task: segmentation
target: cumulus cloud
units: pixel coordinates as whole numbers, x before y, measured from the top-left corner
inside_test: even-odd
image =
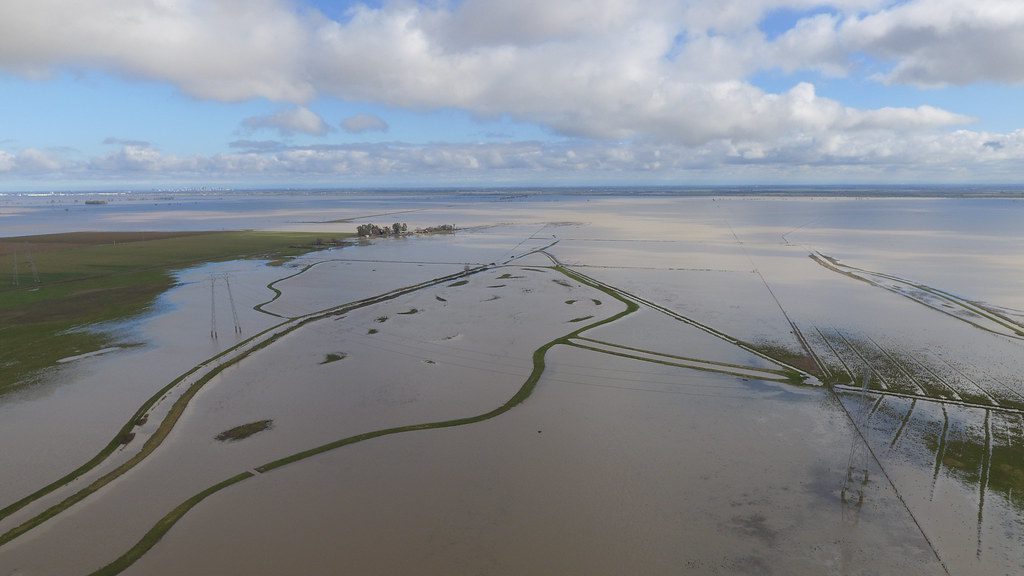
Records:
[[[743,78],[757,70],[775,67],[791,70],[811,68],[841,75],[848,67],[851,52],[866,51],[896,62],[888,80],[930,83],[1022,79],[1022,5],[1012,0],[914,0],[890,7],[882,0],[730,0],[682,2],[667,0],[567,0],[563,2],[484,0],[432,3],[386,2],[381,5],[354,4],[342,20],[332,20],[312,9],[298,10],[287,0],[224,0],[204,2],[137,2],[133,0],[9,0],[0,6],[0,69],[37,74],[61,68],[97,68],[171,82],[194,96],[228,101],[259,97],[302,104],[319,95],[415,108],[459,108],[484,117],[506,116],[547,126],[564,135],[611,139],[649,136],[697,145],[722,137],[782,138],[781,127],[808,130],[805,119],[820,127],[836,104],[821,98],[799,100],[799,93],[764,94]],[[309,109],[299,106],[268,117],[249,118],[244,124],[250,129],[273,128],[284,134],[324,134],[329,127]],[[791,30],[769,42],[757,25],[773,9],[808,9],[824,5],[833,11],[799,20]],[[931,112],[908,108],[899,114],[917,116],[910,124],[949,124]],[[808,111],[794,111],[796,101]]]
[[[1016,0],[974,0],[968,3],[951,0],[916,0],[845,22],[840,30],[841,42],[895,61],[895,66],[885,77],[886,81],[931,86],[989,81],[1016,83],[1024,82],[1024,62],[1019,56],[1024,50],[1024,4]]]
[[[351,134],[359,134],[369,132],[386,132],[390,129],[388,123],[378,116],[366,113],[362,113],[348,117],[342,120],[341,127],[347,132]]]
[[[330,130],[330,126],[324,121],[322,117],[307,108],[300,106],[295,106],[270,115],[249,117],[242,121],[242,125],[246,130],[255,131],[265,129],[276,130],[281,136],[289,136],[299,133],[320,136],[327,134]]]
[[[0,5],[0,66],[9,70],[37,76],[44,75],[56,67],[100,68],[174,83],[190,94],[205,98],[240,100],[258,96],[279,100],[299,101],[313,96],[315,90],[305,78],[302,59],[312,26],[305,17],[294,12],[292,3],[279,0],[218,0],[206,2],[185,1],[81,0],[71,3],[60,0],[7,0]]]
[[[864,54],[882,70],[877,80],[926,86],[978,82],[1024,83],[1024,3],[1015,0],[613,0],[412,2],[407,0],[355,3],[337,21],[291,0],[138,1],[134,0],[7,0],[0,4],[0,69],[38,79],[59,70],[97,70],[167,82],[194,97],[227,101],[263,98],[287,105],[277,113],[245,119],[230,153],[210,156],[168,156],[146,142],[107,138],[116,151],[72,166],[79,171],[215,173],[312,171],[317,174],[386,174],[417,170],[631,171],[666,172],[725,165],[864,167],[917,161],[933,166],[936,158],[971,166],[1012,165],[1022,146],[1020,133],[992,134],[961,129],[973,119],[931,105],[858,109],[819,95],[810,82],[772,92],[757,87],[749,78],[760,70],[815,71],[834,76],[856,73]],[[542,125],[571,143],[347,147],[290,147],[276,140],[256,140],[252,134],[269,130],[284,138],[298,134],[324,136],[333,128],[305,105],[315,98],[339,98],[418,110],[459,109],[484,119],[502,118]],[[52,153],[24,150],[0,154],[0,171],[68,169],[68,160]],[[340,127],[350,133],[388,130],[382,118],[363,113],[343,120]],[[779,10],[795,16],[790,28],[768,35],[760,28],[765,19]]]
[[[16,164],[14,155],[9,153],[5,151],[0,150],[0,173],[9,172],[15,168]]]
[[[33,148],[27,148],[19,152],[14,160],[16,168],[21,171],[34,173],[41,172],[53,172],[61,170],[65,166],[65,161],[61,154],[50,150],[44,150]]]
[[[900,178],[914,182],[1003,179],[1024,169],[1024,130],[1002,133],[961,130],[939,133],[923,131],[902,134],[889,130],[835,131],[816,135],[794,134],[770,143],[753,140],[722,139],[697,146],[651,141],[610,143],[597,141],[446,143],[424,145],[399,143],[293,146],[271,141],[266,144],[240,142],[233,153],[182,156],[165,153],[156,148],[125,146],[111,153],[81,161],[60,160],[34,149],[11,153],[0,151],[0,171],[10,175],[33,175],[55,170],[82,180],[135,177],[177,181],[232,180],[251,183],[253,178],[336,182],[340,179],[381,178],[388,182],[408,178],[477,180],[539,178],[549,181],[581,179],[602,182],[619,178],[679,181],[727,172],[731,177],[755,180],[794,180],[802,174],[813,181],[853,179],[870,180]]]

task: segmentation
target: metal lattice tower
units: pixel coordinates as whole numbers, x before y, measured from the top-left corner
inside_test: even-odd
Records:
[[[40,283],[37,267],[28,244],[26,244],[25,248],[27,255],[28,262],[33,276],[34,283],[37,285]]]
[[[240,334],[242,333],[242,329],[240,323],[230,283],[230,275],[226,273],[221,275],[224,281],[228,291],[228,295],[232,313],[235,333]]]
[[[216,315],[215,298],[215,289],[216,277],[212,275],[210,277],[211,311],[211,327],[210,334],[212,339],[217,339]]]
[[[854,423],[859,432],[859,437],[854,438],[851,446],[845,480],[841,493],[841,498],[844,505],[859,508],[864,502],[864,489],[869,480],[868,466],[869,456],[870,429],[868,423],[870,416],[870,409],[866,402]],[[865,366],[862,375],[862,398],[866,399],[871,376],[871,371],[870,367]]]

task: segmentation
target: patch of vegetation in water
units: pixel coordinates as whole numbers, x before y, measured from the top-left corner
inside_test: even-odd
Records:
[[[747,343],[746,345],[762,353],[771,358],[789,365],[813,375],[823,382],[827,379],[820,372],[820,371],[813,358],[802,352],[795,352],[779,345],[763,343],[761,344],[751,344]],[[805,380],[799,374],[794,373],[787,378],[794,384],[801,384]]]
[[[419,310],[415,308],[411,308],[410,310],[403,312],[399,312],[396,314],[403,315],[410,315],[415,314],[419,312]]]
[[[552,279],[553,282],[560,285],[565,287],[572,288],[573,286],[571,283],[565,280],[558,278]]]
[[[455,287],[462,286],[468,284],[468,280],[460,280],[448,285],[450,287]]]
[[[439,296],[435,296],[435,299],[438,301],[443,302],[447,302],[447,300],[446,299]]]
[[[370,328],[367,333],[368,335],[377,334],[378,332],[378,330],[374,328]]]
[[[570,299],[565,301],[565,304],[570,305],[572,305],[576,303],[578,301],[574,299]]]
[[[1024,508],[1024,446],[1017,437],[1015,444],[993,446],[991,460],[989,478],[989,486],[1002,494],[1019,509]]]
[[[495,279],[501,280],[508,279],[521,279],[525,277],[521,276],[515,276],[510,273],[505,273]]]
[[[598,299],[594,298],[593,298],[590,300],[594,303],[593,304],[598,306],[602,305],[602,301]]]
[[[330,353],[326,354],[324,359],[318,364],[326,364],[334,362],[345,359],[347,357],[347,353],[339,352],[337,353]]]
[[[4,331],[4,345],[0,350],[0,393],[39,380],[43,370],[56,364],[57,360],[110,347],[119,338],[114,333],[73,329],[77,327],[116,322],[144,312],[152,306],[158,295],[173,287],[177,281],[173,272],[207,262],[249,258],[284,260],[322,247],[315,244],[317,235],[308,233],[224,232],[77,232],[0,239],[0,253],[5,271],[4,283],[0,288],[0,325]],[[19,263],[17,275],[11,272],[15,257]]]
[[[492,285],[486,287],[488,288],[502,288],[506,286],[505,284],[499,284],[497,285]]]
[[[273,420],[267,419],[240,425],[224,431],[217,435],[215,439],[222,442],[237,441],[247,438],[255,434],[272,428],[273,424]]]
[[[574,323],[584,321],[590,319],[594,317],[593,315],[587,315],[589,316],[585,316],[572,319],[567,322]]]
[[[375,319],[375,322],[379,323],[383,323],[387,321],[388,320],[388,316],[384,315],[380,316]]]

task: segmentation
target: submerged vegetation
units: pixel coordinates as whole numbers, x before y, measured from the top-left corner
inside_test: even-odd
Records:
[[[241,440],[249,437],[255,434],[273,428],[273,419],[266,419],[237,426],[220,433],[215,437],[216,440],[224,442]]]
[[[348,355],[342,352],[335,353],[330,353],[326,354],[324,359],[318,364],[326,364],[339,361],[345,359]]]

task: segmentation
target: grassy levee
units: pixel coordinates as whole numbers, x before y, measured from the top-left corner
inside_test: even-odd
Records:
[[[332,261],[340,261],[337,259],[332,259],[328,260],[324,260],[312,263],[305,266],[296,273],[274,280],[265,286],[275,293],[269,300],[255,305],[253,309],[262,313],[280,318],[286,318],[286,317],[266,310],[265,307],[279,299],[283,293],[275,286],[279,283],[300,275],[320,264]]]
[[[108,444],[90,460],[64,476],[0,510],[0,521],[36,500],[73,481],[93,469],[123,444],[123,440],[126,436],[156,403],[160,399],[186,378],[194,374],[212,362],[217,360],[282,325],[278,324],[265,330],[226,350],[181,375],[161,389],[145,401]],[[0,535],[0,545],[6,542],[5,535]]]
[[[486,270],[487,266],[460,272],[376,296],[313,313],[251,347],[205,374],[179,396],[155,432],[146,441],[139,453],[79,491],[16,527],[0,535],[0,547],[63,512],[125,473],[151,454],[166,438],[177,423],[190,401],[202,387],[225,369],[235,364],[253,353],[270,345],[282,337],[312,322],[370,305],[393,299],[408,293]],[[124,435],[157,400],[185,378],[204,368],[212,362],[244,348],[258,338],[284,326],[286,322],[270,328],[228,349],[179,377],[147,401],[104,450],[88,462],[67,475],[0,511],[0,520],[42,497],[56,490],[96,467],[119,446]]]
[[[649,358],[621,352],[617,352],[576,343],[569,343],[573,347],[608,355],[668,366],[677,367],[702,372],[723,374],[740,378],[749,379],[753,379],[783,383],[789,383],[789,380],[781,377],[764,375],[756,376],[752,374],[748,374],[735,371],[731,371],[725,368],[714,368],[707,366],[697,366]]]
[[[863,269],[840,263],[837,259],[820,253],[813,253],[808,256],[824,268],[870,285],[886,290],[977,328],[991,333],[1017,339],[1024,339],[1024,326],[999,313],[943,290],[892,275]],[[1011,333],[1006,333],[978,323],[962,316],[943,309],[939,306],[901,290],[870,279],[866,275],[881,277],[903,285],[909,288],[926,292],[945,301],[951,305],[961,308],[969,313],[998,325]]]
[[[792,384],[798,375],[787,371],[753,367],[671,355],[614,344],[607,343],[587,338],[578,339],[611,347],[649,354],[645,357],[625,352],[603,349],[576,342],[571,343],[572,346],[605,354],[657,364],[684,368],[699,371],[724,374],[742,378],[751,378]],[[663,359],[653,358],[649,356],[659,356]],[[795,384],[799,385],[803,381],[797,380]],[[679,360],[674,363],[671,359]]]
[[[144,555],[181,517],[207,497],[225,488],[254,476],[252,472],[244,472],[215,485],[193,496],[182,503],[164,517],[144,535],[142,539],[126,553],[109,564],[92,573],[92,576],[112,576],[120,573]]]
[[[575,279],[613,295],[617,300],[636,302],[678,320],[688,324],[780,366],[794,375],[788,382],[795,385],[813,385],[806,382],[807,378],[817,378],[812,374],[778,357],[772,356],[753,345],[738,339],[700,322],[680,314],[660,305],[630,293],[574,271],[569,270],[559,264],[555,267]]]
[[[545,359],[548,350],[559,344],[568,344],[571,338],[575,338],[586,331],[618,320],[638,310],[639,306],[635,303],[625,299],[610,290],[592,283],[568,269],[559,266],[554,268],[569,277],[603,292],[626,305],[626,309],[612,316],[585,326],[546,343],[532,353],[533,370],[516,393],[502,405],[488,412],[469,417],[387,428],[348,437],[293,454],[257,467],[253,470],[264,473],[346,446],[379,437],[415,431],[448,428],[476,423],[494,418],[521,404],[533,393],[546,367]],[[122,572],[145,554],[192,508],[208,496],[222,489],[243,481],[253,476],[251,472],[245,472],[208,488],[180,504],[159,521],[131,548],[116,560],[94,572],[89,576],[113,576]],[[460,273],[465,275],[474,271]]]
[[[578,339],[617,348],[680,360],[702,363],[747,370],[753,370],[770,373],[786,378],[788,378],[794,373],[790,370],[782,369],[760,368],[744,365],[704,359],[670,354],[608,342],[601,340],[585,337],[581,337]]]
[[[0,262],[6,264],[14,258],[20,263],[17,286],[5,275],[0,296],[0,394],[29,382],[60,359],[101,349],[110,345],[114,339],[113,335],[78,328],[132,317],[149,309],[158,296],[174,285],[173,271],[202,263],[253,257],[277,258],[294,256],[316,249],[316,234],[265,232],[176,233],[76,233],[8,238],[0,238]]]

